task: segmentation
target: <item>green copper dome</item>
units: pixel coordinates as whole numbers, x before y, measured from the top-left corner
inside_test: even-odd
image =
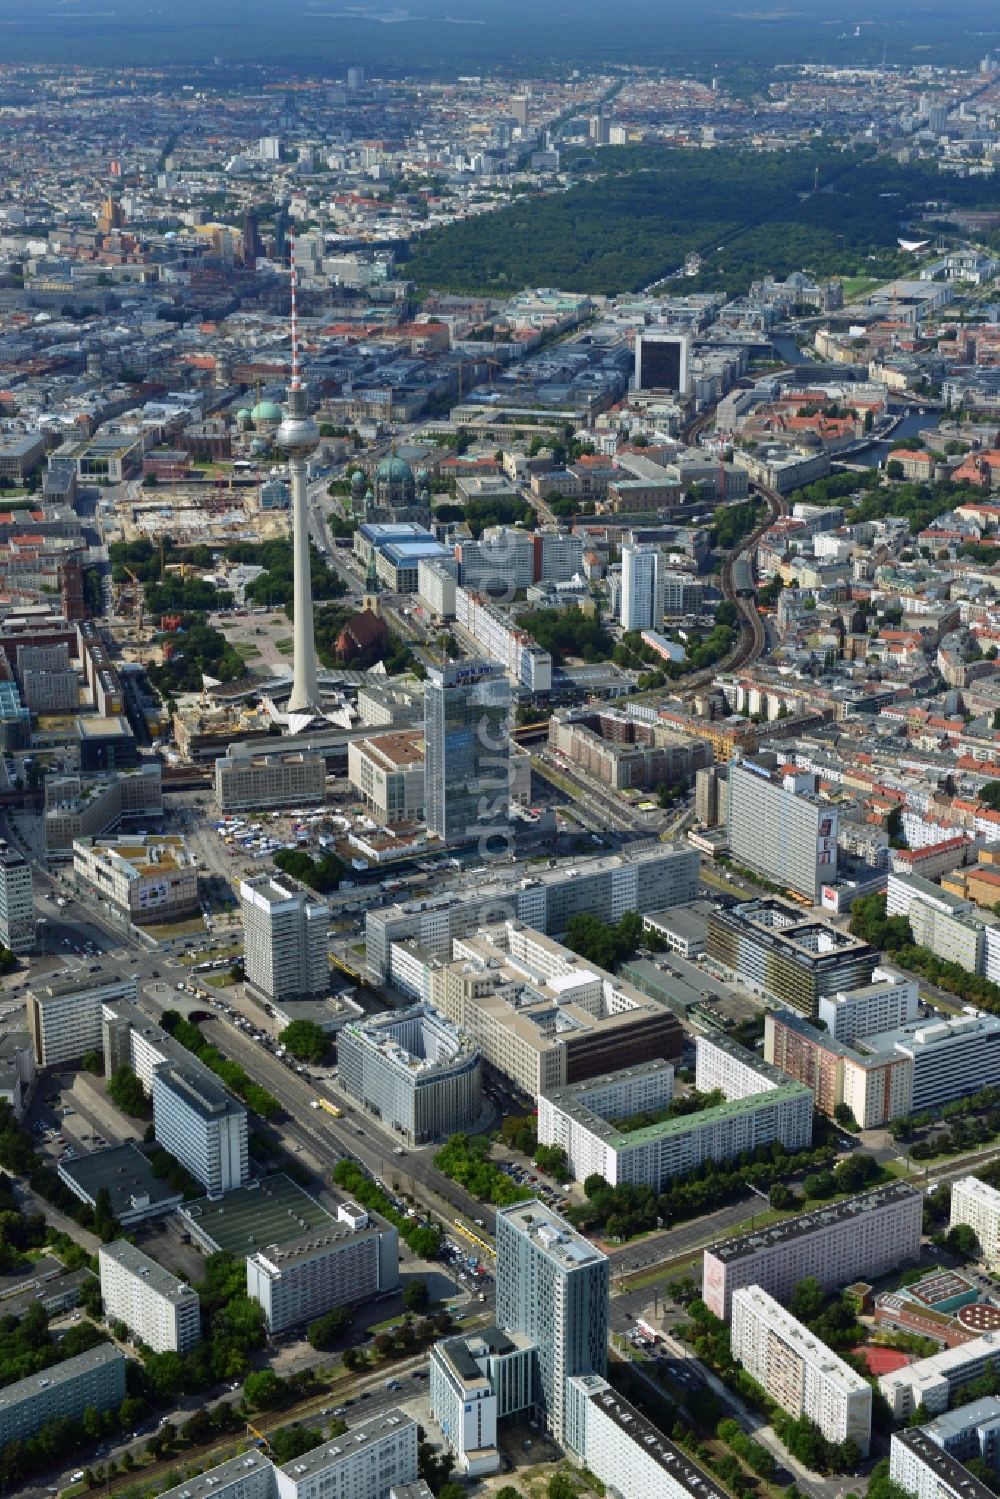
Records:
[[[409,465],[402,459],[393,453],[381,461],[376,471],[376,479],[381,479],[393,483],[405,483],[413,479],[412,471]]]
[[[284,415],[280,407],[272,401],[264,400],[253,407],[251,415],[255,424],[260,422],[280,425]]]

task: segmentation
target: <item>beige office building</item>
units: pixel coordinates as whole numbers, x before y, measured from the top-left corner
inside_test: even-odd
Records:
[[[303,750],[267,752],[243,743],[230,746],[225,756],[216,760],[214,768],[214,795],[220,810],[226,813],[322,805],[325,796],[326,766],[322,754]]]
[[[110,839],[79,838],[73,844],[74,875],[77,886],[104,899],[119,918],[138,925],[176,921],[199,910],[197,870],[181,836],[137,834]]]

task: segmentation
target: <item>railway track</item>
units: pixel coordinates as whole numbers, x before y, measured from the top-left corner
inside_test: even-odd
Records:
[[[741,617],[741,636],[729,655],[713,666],[686,678],[680,696],[687,697],[714,679],[720,671],[732,670],[751,664],[762,655],[766,647],[766,632],[758,610],[755,596],[738,595],[734,584],[733,573],[734,564],[740,557],[752,556],[762,535],[780,517],[788,513],[787,500],[776,491],[758,486],[758,491],[768,504],[768,515],[746,536],[726,559],[721,569],[720,582],[724,597],[736,607]]]

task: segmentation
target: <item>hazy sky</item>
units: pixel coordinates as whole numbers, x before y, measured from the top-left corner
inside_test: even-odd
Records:
[[[29,0],[0,0],[0,60],[46,60],[149,64],[159,62],[210,63],[217,54],[227,63],[266,61],[330,74],[355,61],[385,72],[507,69],[517,72],[569,63],[589,67],[638,61],[702,73],[715,65],[759,68],[771,62],[817,60],[856,62],[881,60],[883,47],[890,62],[921,60],[967,61],[1000,44],[1000,6],[993,0],[864,0],[864,5],[822,0],[290,0]]]

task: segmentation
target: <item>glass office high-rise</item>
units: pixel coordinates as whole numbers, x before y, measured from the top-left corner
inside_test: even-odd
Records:
[[[510,795],[510,687],[501,666],[487,661],[464,661],[429,669],[424,691],[425,778],[425,819],[429,831],[449,842],[485,839],[506,840]]]

